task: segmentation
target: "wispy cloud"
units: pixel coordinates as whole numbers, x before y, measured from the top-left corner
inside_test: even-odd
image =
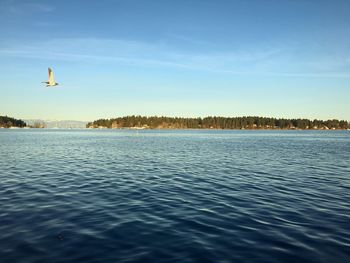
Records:
[[[130,65],[142,67],[162,67],[201,71],[217,72],[218,73],[254,76],[306,77],[315,78],[321,77],[334,78],[349,78],[350,59],[346,58],[326,56],[320,57],[311,57],[304,59],[294,56],[295,50],[289,47],[277,47],[245,49],[227,52],[214,51],[210,49],[206,52],[187,52],[179,50],[175,50],[164,44],[145,43],[136,41],[105,39],[86,38],[75,39],[57,39],[44,42],[13,46],[0,47],[0,56],[7,56],[23,58],[68,61],[90,63],[113,63],[116,65]]]
[[[46,13],[54,11],[55,8],[53,6],[46,3],[32,2],[16,0],[2,0],[0,4],[0,13],[4,14],[19,15],[31,13]]]
[[[92,55],[82,54],[69,53],[65,52],[56,52],[24,51],[18,51],[6,49],[0,49],[0,55],[7,56],[12,56],[16,57],[37,59],[52,60],[59,60],[77,62],[83,62],[94,63],[98,62],[100,63],[107,62],[105,63],[111,62],[123,64],[138,65],[149,65],[160,66],[183,67],[187,67],[187,65],[164,60],[150,59],[134,58],[130,57],[114,56]]]

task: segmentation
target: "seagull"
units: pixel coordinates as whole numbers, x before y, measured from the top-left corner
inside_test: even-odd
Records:
[[[46,87],[50,87],[57,86],[58,84],[56,81],[55,83],[54,76],[53,72],[51,68],[48,68],[48,73],[49,77],[48,81],[44,82],[41,83],[45,83],[47,84]]]

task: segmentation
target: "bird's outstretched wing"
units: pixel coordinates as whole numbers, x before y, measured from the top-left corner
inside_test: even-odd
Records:
[[[51,84],[55,84],[55,82],[53,72],[51,68],[48,68],[48,72],[49,76],[48,82]]]

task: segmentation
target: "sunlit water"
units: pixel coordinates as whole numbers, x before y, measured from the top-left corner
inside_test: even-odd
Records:
[[[0,262],[350,262],[350,131],[231,131],[85,130],[8,130],[2,129],[0,136]]]

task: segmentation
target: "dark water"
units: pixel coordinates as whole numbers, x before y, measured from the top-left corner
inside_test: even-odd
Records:
[[[0,262],[350,262],[350,131],[176,131],[55,130],[0,130]]]

